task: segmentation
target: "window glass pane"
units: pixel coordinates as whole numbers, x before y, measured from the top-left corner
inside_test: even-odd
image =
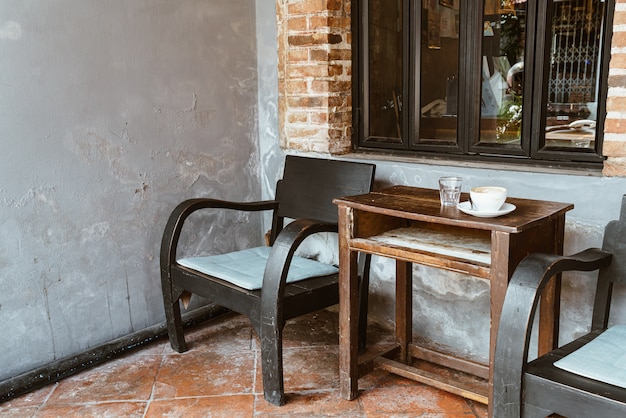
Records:
[[[481,101],[480,144],[499,144],[519,147],[521,140],[521,131],[523,110],[522,106],[524,79],[524,47],[526,32],[525,18],[526,14],[526,0],[486,0],[483,21]]]
[[[584,0],[565,0],[552,3],[552,19],[550,43],[548,94],[546,129],[546,147],[587,148],[594,149],[596,132],[595,128],[598,91],[598,79],[601,36],[604,12],[604,2]]]
[[[500,161],[504,158],[515,158],[516,163],[558,165],[573,167],[585,163],[587,168],[600,168],[603,160],[601,147],[603,132],[595,126],[598,112],[603,115],[607,79],[609,45],[604,44],[611,35],[611,28],[606,25],[606,13],[613,10],[615,4],[606,0],[483,0],[479,3],[459,0],[364,0],[353,3],[359,38],[355,43],[357,89],[354,96],[358,101],[355,114],[357,146],[362,149],[385,149],[401,155],[419,155],[482,161]]]
[[[367,141],[398,143],[402,142],[403,64],[402,0],[368,0],[368,44],[367,48],[368,60],[366,64],[368,68],[368,95],[369,129]]]
[[[448,144],[457,142],[458,79],[459,51],[459,24],[460,0],[423,0],[421,14],[421,31],[416,31],[419,62],[416,66],[416,92],[415,96],[418,101],[416,109],[419,113],[419,128],[414,143],[439,143]]]

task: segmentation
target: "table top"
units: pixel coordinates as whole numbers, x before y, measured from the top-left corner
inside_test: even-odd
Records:
[[[355,209],[418,221],[478,229],[516,233],[534,227],[549,220],[562,216],[568,211],[574,208],[574,204],[508,197],[506,202],[515,205],[516,209],[509,214],[491,218],[482,218],[463,213],[456,207],[441,207],[438,190],[405,186],[393,186],[366,194],[336,198],[332,201],[339,206],[343,206]],[[461,202],[469,200],[469,193],[461,193]]]

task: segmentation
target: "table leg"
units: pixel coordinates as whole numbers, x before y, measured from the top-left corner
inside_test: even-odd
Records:
[[[410,356],[408,350],[408,346],[412,339],[412,263],[396,260],[396,321],[395,325],[396,329],[396,341],[400,347],[400,361],[409,364]]]
[[[358,301],[357,252],[350,251],[347,240],[350,235],[351,228],[350,219],[350,210],[339,205],[339,374],[340,394],[344,399],[352,400],[358,396],[358,379],[359,375],[358,364]]]

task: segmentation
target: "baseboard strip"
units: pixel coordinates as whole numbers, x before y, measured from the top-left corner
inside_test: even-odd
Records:
[[[50,363],[46,365],[0,382],[0,403],[56,382],[62,379],[106,362],[118,356],[140,348],[150,343],[167,338],[167,330],[165,321],[140,331],[122,337],[73,356]],[[229,312],[227,309],[213,305],[208,305],[183,314],[184,327],[188,328]]]

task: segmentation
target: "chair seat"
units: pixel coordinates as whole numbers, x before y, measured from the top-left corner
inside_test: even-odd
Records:
[[[252,248],[226,254],[198,257],[184,258],[176,261],[181,265],[200,272],[223,280],[248,290],[257,290],[262,288],[264,270],[272,247],[265,246]],[[292,260],[286,282],[291,283],[315,277],[336,274],[339,270],[335,266],[295,255]]]
[[[577,350],[558,361],[554,363],[555,366],[572,373],[585,377],[603,382],[623,388],[626,388],[626,353],[623,348],[626,347],[626,325],[616,325],[609,328],[593,340]]]

